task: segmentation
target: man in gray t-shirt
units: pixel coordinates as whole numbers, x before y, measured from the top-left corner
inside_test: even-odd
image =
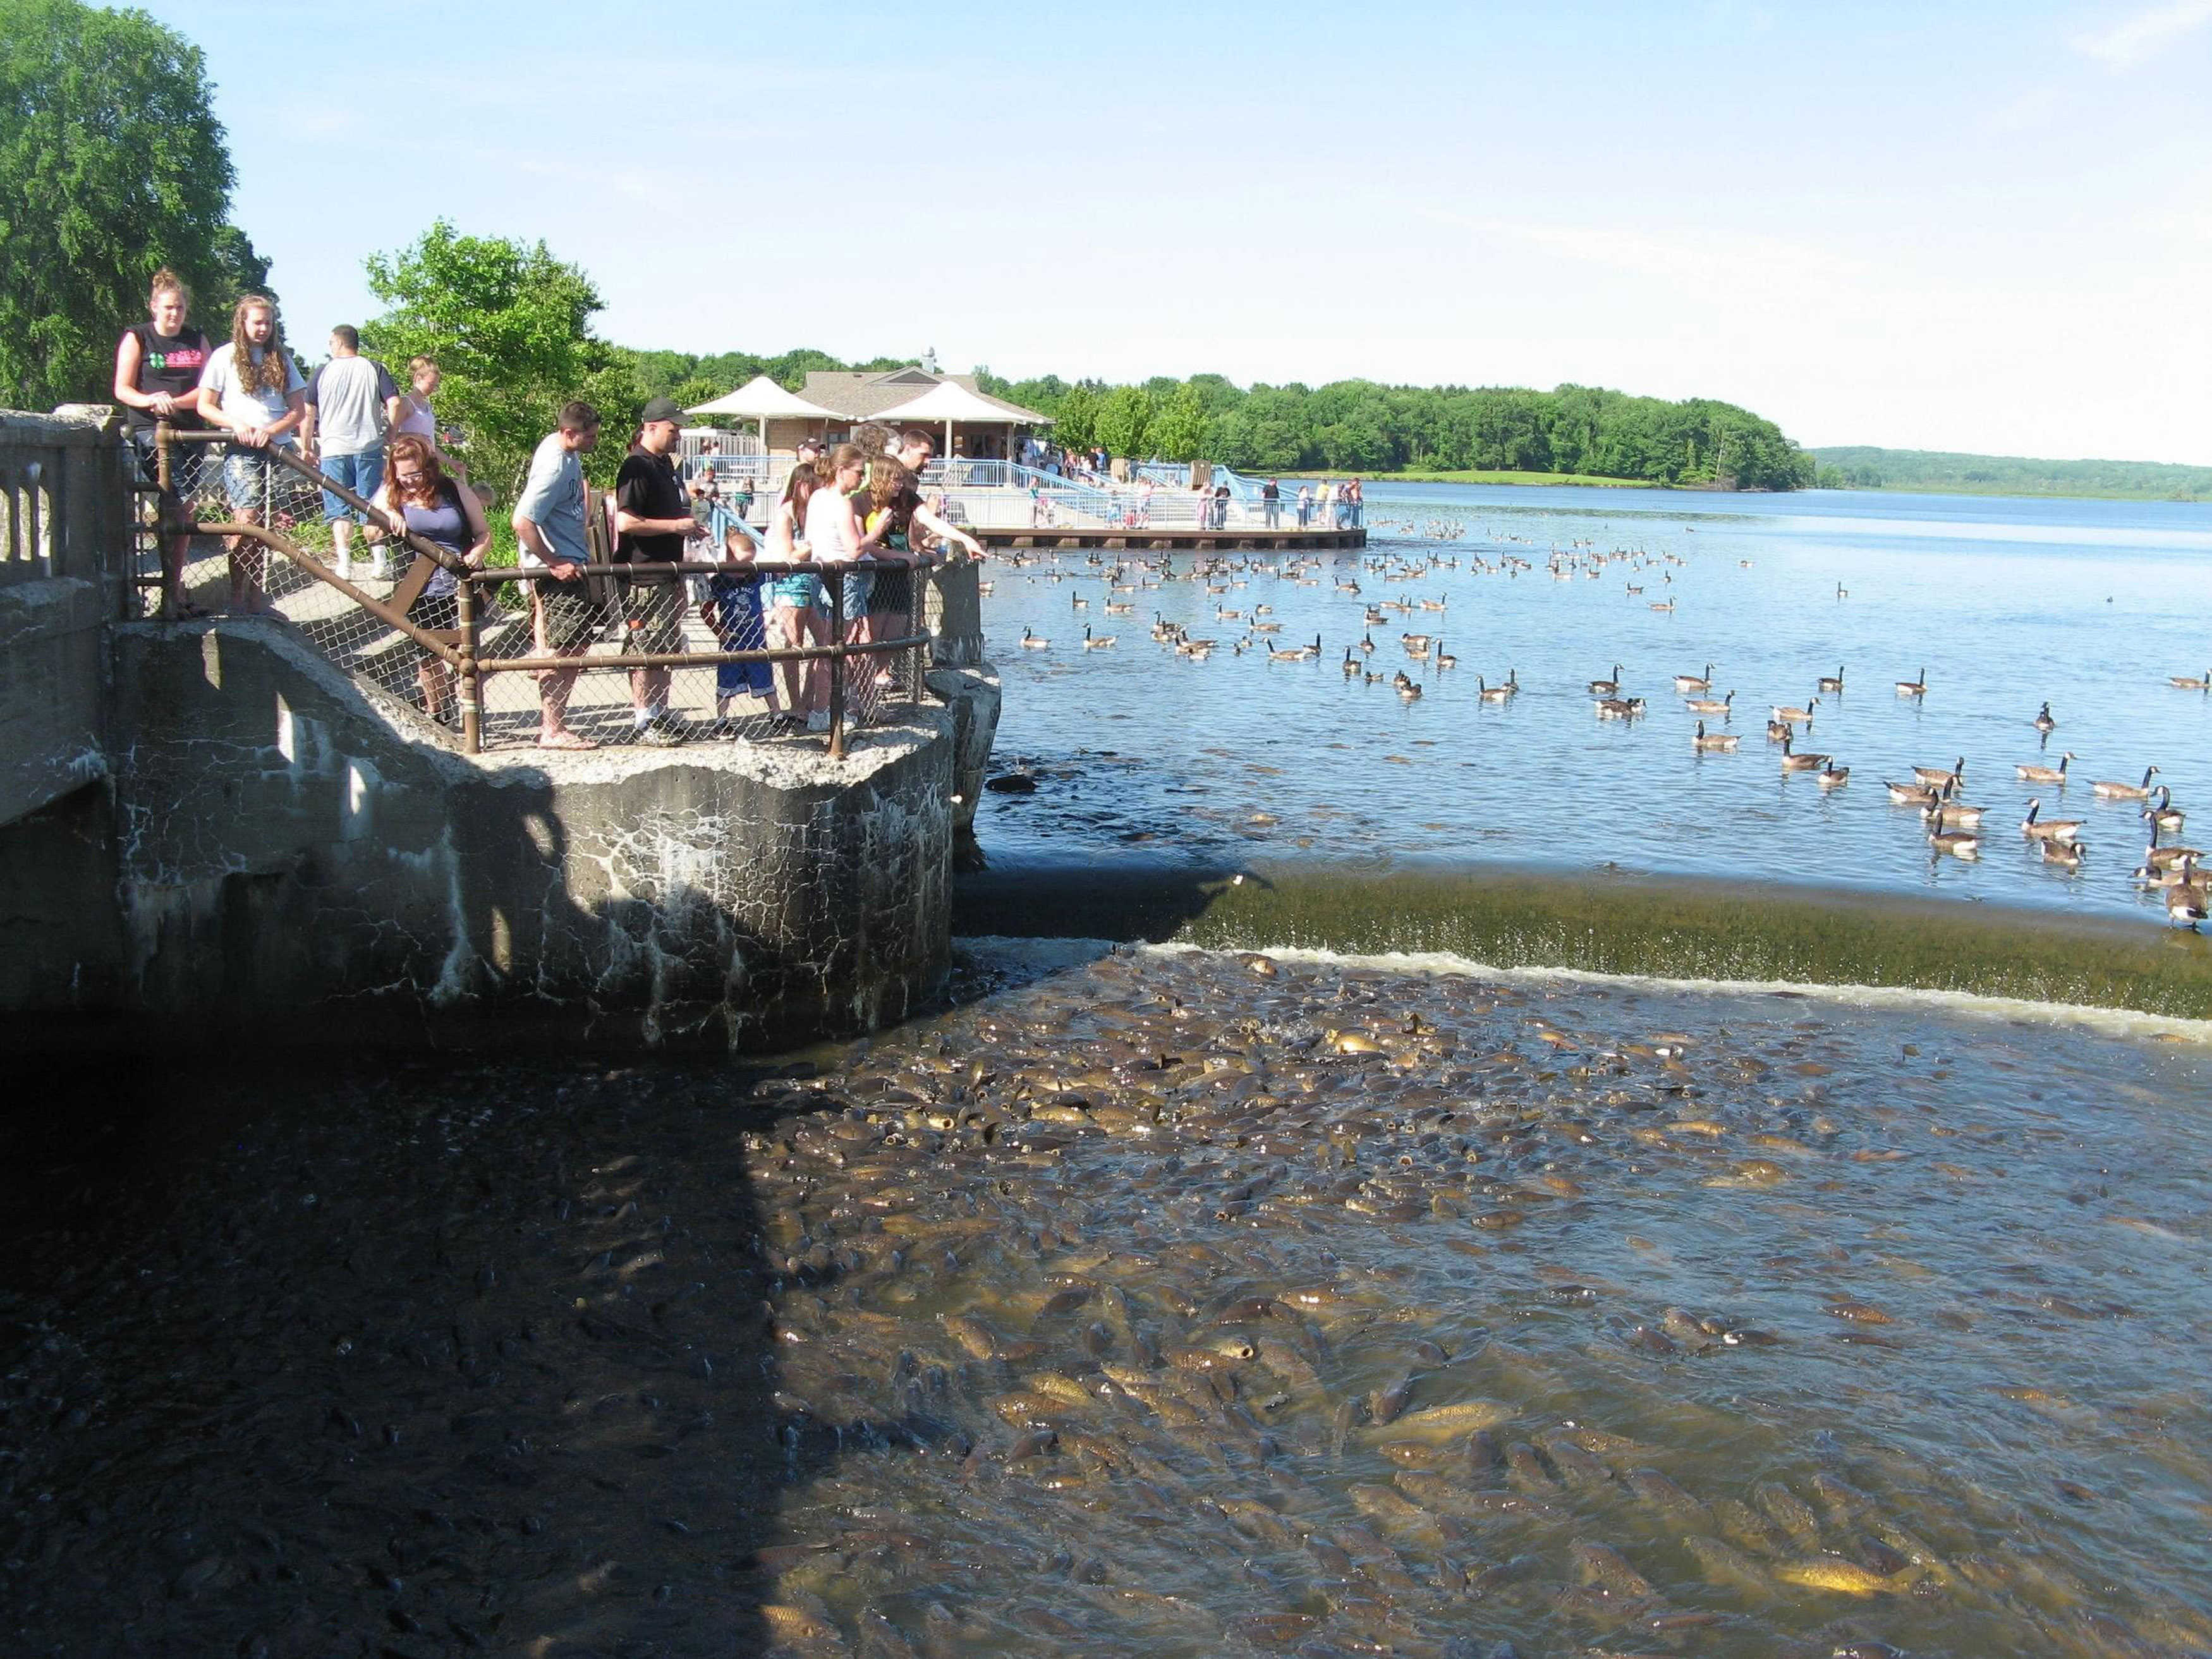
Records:
[[[382,483],[385,434],[401,418],[402,404],[398,390],[384,364],[360,356],[358,330],[343,324],[333,329],[329,340],[331,356],[310,379],[306,388],[302,443],[307,459],[317,462],[324,476],[365,499],[373,497]],[[351,577],[350,536],[358,512],[331,491],[324,491],[325,518],[331,524],[336,566],[341,576]],[[380,580],[389,577],[386,554],[378,547],[372,574]]]
[[[585,483],[580,457],[596,446],[602,420],[589,404],[572,400],[561,410],[560,427],[538,444],[511,520],[519,542],[520,563],[549,570],[552,579],[531,580],[539,647],[562,657],[582,655],[605,617],[592,605],[582,567],[591,562],[586,529]],[[566,711],[578,673],[545,671],[540,674],[541,724],[538,744],[550,749],[592,749],[598,744],[566,726]]]

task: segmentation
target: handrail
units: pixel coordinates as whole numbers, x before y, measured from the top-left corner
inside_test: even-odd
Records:
[[[484,680],[493,672],[586,672],[583,654],[479,657],[479,591],[486,586],[560,580],[546,564],[475,568],[452,550],[412,532],[386,532],[455,577],[459,642],[455,646],[416,623],[404,611],[366,592],[272,527],[233,520],[200,523],[197,533],[245,538],[280,555],[456,672],[465,750],[472,755],[482,750]],[[824,582],[834,642],[825,645],[735,651],[625,653],[589,659],[590,672],[826,660],[830,665],[829,755],[843,758],[847,708],[845,661],[927,649],[933,638],[926,629],[889,640],[848,642],[844,638],[844,583],[833,580]],[[605,561],[582,563],[576,574],[640,582],[702,576],[811,574],[833,578],[849,574],[904,570],[922,572],[947,562],[923,556],[908,561],[891,558],[641,562]],[[374,513],[371,503],[321,471],[289,447],[268,447],[258,453],[359,511]],[[179,442],[234,446],[233,434],[216,430],[184,432],[161,422],[156,430],[159,486],[172,489],[171,446]],[[731,514],[757,549],[765,546],[763,531]]]

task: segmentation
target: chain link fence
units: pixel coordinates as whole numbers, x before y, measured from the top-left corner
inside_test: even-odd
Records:
[[[372,682],[459,733],[465,749],[821,739],[837,755],[850,728],[895,719],[924,696],[932,585],[922,572],[884,566],[835,570],[765,562],[611,564],[602,499],[593,492],[594,562],[566,580],[540,568],[469,569],[421,540],[370,546],[363,527],[368,503],[322,477],[295,452],[235,447],[216,434],[172,432],[152,449],[140,498],[137,573],[146,612],[265,614],[287,623],[343,671]]]

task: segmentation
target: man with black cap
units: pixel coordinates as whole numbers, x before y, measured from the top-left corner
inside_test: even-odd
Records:
[[[616,482],[616,563],[676,563],[685,559],[687,543],[707,533],[693,514],[670,457],[680,434],[682,410],[672,398],[652,398],[641,411],[639,440],[622,463]],[[626,654],[681,653],[686,589],[682,577],[672,573],[625,578]],[[668,711],[670,671],[664,666],[632,669],[631,680],[637,740],[665,747],[684,741]]]

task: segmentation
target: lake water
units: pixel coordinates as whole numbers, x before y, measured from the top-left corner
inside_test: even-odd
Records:
[[[2162,902],[2129,883],[2147,839],[2137,804],[2094,801],[2091,781],[2138,782],[2151,764],[2185,810],[2212,788],[2212,701],[2166,683],[2212,665],[2212,506],[1820,492],[1781,496],[1377,484],[1369,496],[1370,548],[1285,580],[1277,556],[1231,556],[1231,574],[1194,582],[1191,555],[1173,561],[1174,580],[1131,565],[1120,594],[1080,552],[999,562],[984,622],[1007,691],[996,757],[1037,774],[1036,795],[987,797],[976,828],[994,864],[1167,856],[1434,858],[1766,878],[2165,920]],[[1965,756],[1964,802],[1988,808],[1976,862],[1932,854],[1915,811],[1892,805],[1881,784]],[[1713,696],[1732,690],[1739,752],[1697,754],[1673,678],[1712,663]],[[1803,706],[1820,696],[1798,744],[1850,769],[1839,790],[1783,771],[1764,732],[1771,704]],[[2016,830],[2033,797],[2045,816],[2087,819],[2079,869],[2045,863]],[[1619,663],[1624,693],[1649,699],[1641,720],[1597,720],[1585,685]],[[1183,658],[1149,636],[1156,616],[1221,643],[1208,659]],[[1458,665],[1444,672],[1407,657],[1401,632],[1435,634]],[[2055,763],[2070,749],[2069,788],[2020,783],[2015,763]],[[1366,637],[1384,684],[1344,678],[1343,653]],[[1481,702],[1475,682],[1514,675],[1522,692],[1504,706]],[[1281,629],[1234,655],[1256,605]],[[1320,637],[1318,659],[1278,663],[1266,651]],[[1367,605],[1402,599],[1417,608],[1368,624]],[[1121,638],[1108,650],[1079,649],[1085,625]],[[1408,703],[1387,682],[1402,668],[1425,693]],[[2046,700],[2058,724],[2046,742],[2031,723]],[[1893,683],[1925,677],[1926,696],[1900,699]],[[1818,679],[1842,670],[1844,693],[1820,695]],[[1048,652],[1019,648],[1024,630],[1052,641]]]

